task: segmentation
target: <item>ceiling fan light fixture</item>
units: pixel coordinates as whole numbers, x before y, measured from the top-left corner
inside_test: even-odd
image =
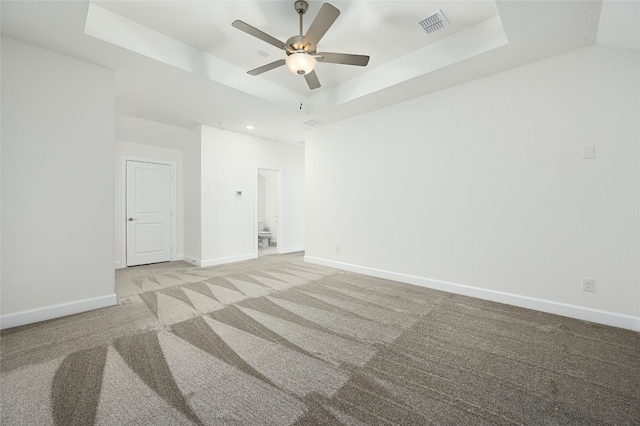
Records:
[[[313,71],[317,62],[316,58],[306,53],[297,52],[290,55],[286,58],[286,64],[290,71],[295,74],[300,75],[304,75],[309,73]]]
[[[232,26],[277,48],[286,52],[287,57],[248,71],[249,75],[255,76],[285,65],[294,74],[304,76],[308,87],[312,90],[322,87],[314,70],[317,62],[362,66],[367,66],[370,56],[327,52],[317,54],[317,47],[318,43],[340,14],[340,10],[328,3],[322,5],[305,35],[303,31],[303,18],[308,9],[308,1],[298,0],[294,2],[294,7],[299,17],[299,34],[293,36],[284,42],[240,20],[233,21]]]

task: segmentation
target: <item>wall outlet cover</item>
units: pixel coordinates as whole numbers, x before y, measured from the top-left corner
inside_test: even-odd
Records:
[[[595,280],[591,278],[583,278],[582,286],[582,290],[585,291],[594,292],[595,290]]]

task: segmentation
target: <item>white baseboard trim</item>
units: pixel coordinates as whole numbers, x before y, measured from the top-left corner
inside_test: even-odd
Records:
[[[479,288],[466,285],[430,279],[422,277],[393,272],[319,258],[304,255],[304,261],[311,263],[362,274],[453,293],[544,312],[635,331],[640,331],[640,317],[633,316],[552,301],[514,294]]]
[[[210,259],[196,259],[186,255],[184,255],[182,260],[200,267],[206,267],[237,262],[257,258],[257,254],[253,253],[249,253],[247,254],[220,258]]]
[[[49,306],[43,308],[27,310],[0,316],[0,329],[5,329],[34,323],[80,313],[110,306],[117,305],[117,297],[115,293],[109,295]]]
[[[304,245],[299,247],[290,247],[284,248],[282,249],[278,248],[278,254],[286,254],[291,253],[304,251],[305,249]]]
[[[184,254],[182,260],[184,261],[200,267],[202,266],[200,260],[189,256]]]
[[[252,259],[257,258],[257,254],[253,253],[248,253],[248,254],[226,257],[223,258],[207,259],[201,261],[201,266],[203,267],[214,266],[218,265],[232,263]]]
[[[171,258],[171,261],[179,261],[184,260],[184,255],[180,254],[176,255]],[[126,269],[126,266],[123,266],[121,261],[116,261],[115,264],[115,269]]]

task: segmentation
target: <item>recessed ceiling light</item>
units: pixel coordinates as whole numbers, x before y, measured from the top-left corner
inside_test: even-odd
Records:
[[[255,129],[254,128],[254,126],[252,125],[248,125],[247,124],[246,129],[251,130]]]

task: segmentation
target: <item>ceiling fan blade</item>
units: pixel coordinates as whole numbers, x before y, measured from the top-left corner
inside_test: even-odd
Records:
[[[307,52],[314,52],[318,43],[340,14],[340,11],[329,3],[324,3],[304,38],[303,42],[306,47],[308,45]]]
[[[315,70],[309,73],[305,74],[304,75],[305,79],[308,85],[311,90],[321,87],[319,80],[315,71]]]
[[[319,62],[323,62],[339,64],[362,66],[366,66],[368,64],[370,57],[366,55],[345,54],[341,53],[337,53],[321,52],[314,55]]]
[[[292,48],[281,41],[248,24],[240,20],[237,20],[232,23],[232,26],[246,33],[262,40],[278,48],[294,53]]]
[[[286,64],[284,59],[279,59],[281,60],[276,61],[249,71],[247,73],[255,76]]]

